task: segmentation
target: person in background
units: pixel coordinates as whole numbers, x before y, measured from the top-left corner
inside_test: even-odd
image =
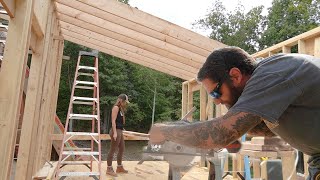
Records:
[[[127,173],[129,172],[123,168],[122,161],[122,157],[124,152],[125,146],[123,134],[123,132],[125,121],[125,114],[126,108],[129,102],[128,100],[128,96],[125,94],[120,94],[117,99],[117,100],[112,109],[111,119],[112,121],[112,128],[111,128],[109,133],[111,141],[111,145],[107,158],[107,169],[106,174],[113,176],[117,176],[118,175],[116,173]],[[112,162],[114,154],[115,153],[118,148],[117,161],[117,168],[115,173],[112,166]]]

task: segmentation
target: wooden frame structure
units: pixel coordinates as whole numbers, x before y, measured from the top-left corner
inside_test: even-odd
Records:
[[[17,133],[17,127],[19,120],[19,116],[23,116],[18,156],[15,175],[15,179],[30,179],[35,172],[43,166],[45,162],[50,160],[52,140],[62,138],[57,135],[52,137],[62,59],[63,55],[64,39],[91,48],[186,80],[193,78],[206,57],[213,49],[225,46],[221,43],[200,35],[114,0],[98,0],[94,1],[78,0],[30,0],[26,1],[20,0],[0,0],[1,4],[5,8],[6,14],[1,11],[1,18],[9,19],[9,28],[2,65],[0,72],[0,152],[0,178],[9,179]],[[24,74],[27,62],[29,49],[32,55],[30,73],[27,89],[24,113],[20,114],[22,94],[22,90],[24,86]],[[130,140],[135,133],[127,132],[126,137]],[[108,135],[101,138],[108,139]],[[140,137],[141,140],[148,137]]]
[[[115,0],[97,0],[93,1],[81,0],[14,0],[0,0],[8,15],[3,17],[9,19],[9,28],[0,76],[0,178],[9,179],[11,168],[19,118],[20,114],[22,94],[24,86],[24,77],[29,49],[32,53],[30,73],[26,96],[21,133],[20,145],[15,175],[16,179],[28,179],[50,159],[52,140],[59,137],[51,138],[56,107],[62,59],[63,55],[64,40],[66,40],[92,48],[100,51],[189,81],[183,85],[183,113],[192,107],[192,91],[201,89],[201,119],[207,119],[213,116],[213,104],[207,96],[204,89],[195,84],[195,80],[189,80],[195,77],[198,70],[213,49],[226,46],[221,43],[205,37],[121,3]],[[315,55],[319,55],[319,29],[298,38],[299,52],[311,52]],[[286,53],[294,40],[284,44]],[[274,53],[278,48],[267,50]],[[316,39],[313,43],[309,38]]]

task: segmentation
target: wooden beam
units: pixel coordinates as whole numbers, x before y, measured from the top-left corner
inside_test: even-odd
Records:
[[[136,46],[144,44],[151,46],[156,47],[158,51],[161,50],[167,53],[170,53],[181,59],[185,59],[181,62],[187,61],[191,64],[195,63],[199,65],[199,66],[203,64],[207,56],[201,56],[186,50],[159,40],[143,34],[132,30],[109,22],[91,15],[69,7],[57,3],[57,10],[59,14],[59,18],[64,21],[69,16],[69,23],[74,24],[76,19],[81,21],[98,27],[108,31],[109,37],[115,38],[123,41]],[[86,28],[95,32],[97,28],[89,28],[86,24]],[[79,23],[74,25],[80,25]]]
[[[44,78],[47,63],[51,59],[47,58],[49,50],[49,46],[51,34],[51,19],[49,18],[46,23],[47,23],[46,32],[44,38],[38,37],[35,49],[36,47],[37,53],[33,52],[32,55],[30,72],[28,85],[28,89],[26,97],[26,104],[23,122],[22,127],[22,134],[19,149],[18,160],[17,164],[16,169],[15,179],[30,179],[34,173],[34,169],[36,169],[35,164],[37,157],[36,151],[38,130],[39,129],[39,125],[42,120],[40,118],[40,111],[42,103],[42,99]]]
[[[209,94],[207,98],[208,98],[207,109],[207,113],[206,111],[207,117],[208,121],[209,120],[213,118],[214,117],[213,114],[213,110],[214,104],[213,103],[213,99]]]
[[[0,145],[1,143],[0,150],[1,154],[0,157],[0,177],[4,179],[9,179],[13,157],[13,153],[15,145],[17,125],[19,120],[19,116],[22,94],[24,83],[26,62],[27,62],[31,28],[31,21],[33,2],[32,0],[28,1],[22,0],[15,0],[15,6],[12,5],[16,11],[15,17],[10,19],[10,28],[9,28],[2,66],[0,73]],[[12,8],[10,12],[11,13],[15,12]],[[8,1],[1,1],[7,3],[11,3]]]
[[[320,58],[320,37],[318,37],[314,39],[314,56]]]
[[[47,23],[46,25],[48,15],[49,7],[53,2],[49,1],[37,0],[33,0],[35,1],[34,3],[33,20],[33,27],[37,33],[39,37],[41,37],[45,34],[46,30]]]
[[[281,50],[283,46],[288,46],[293,47],[291,46],[297,45],[299,40],[305,40],[316,37],[320,35],[320,27],[318,27],[311,30],[299,35],[282,42],[273,46],[258,52],[252,55],[252,56],[257,57],[263,57],[271,51],[276,51]]]
[[[166,32],[157,31],[151,28],[123,18],[114,14],[102,10],[98,7],[95,7],[81,2],[76,0],[70,0],[66,1],[60,0],[56,2],[58,2],[67,6],[72,7],[81,11],[97,17],[113,23],[141,33],[146,35],[168,43],[182,48],[203,56],[208,56],[211,52],[210,50],[206,50],[188,42],[183,41],[175,37],[170,36],[166,34],[164,33]]]
[[[306,54],[306,48],[305,41],[303,40],[298,40],[298,53],[305,54]]]
[[[183,84],[182,82],[182,100],[181,105],[182,103],[181,114],[181,118],[185,116],[187,114],[188,98],[188,82],[184,82]]]
[[[44,27],[40,25],[38,18],[35,14],[35,12],[33,12],[32,19],[32,29],[38,37],[42,38],[44,35]]]
[[[16,4],[17,4],[19,3],[15,2],[15,0],[0,0],[0,2],[10,17],[13,18],[15,17],[15,12],[17,8],[16,9]]]
[[[138,136],[127,134],[125,135],[124,133],[124,139],[127,140],[149,140],[149,138],[147,137],[142,136]],[[62,141],[63,137],[63,134],[52,134],[51,136],[51,140],[54,141]],[[72,140],[90,140],[93,138],[90,136],[75,136],[70,139]],[[100,134],[101,141],[102,140],[110,140],[110,135],[108,134]]]
[[[37,40],[37,36],[35,32],[35,30],[34,32],[32,27],[31,36],[29,47],[34,54],[37,50],[37,44],[36,46]]]
[[[114,45],[117,48],[121,48],[148,58],[154,59],[155,63],[160,62],[166,63],[167,64],[189,72],[191,72],[195,74],[198,72],[198,69],[180,62],[164,57],[154,53],[150,52],[138,47],[110,38],[97,33],[93,32],[90,31],[65,22],[61,22],[61,27],[63,32],[69,31],[70,33],[74,33],[79,34],[84,37],[88,37],[97,41],[100,41],[109,45],[112,50]]]
[[[73,42],[77,44],[80,44],[93,49],[96,49],[102,52],[127,60],[144,66],[173,76],[178,77],[185,80],[192,78],[183,74],[180,74],[174,71],[169,70],[163,67],[156,66],[153,64],[149,62],[147,62],[143,59],[137,59],[133,57],[128,56],[124,54],[121,54],[112,50],[110,50],[100,46],[98,46],[89,42],[79,39],[69,36],[64,35],[64,38],[69,41]]]
[[[97,9],[97,10],[91,13],[95,14],[99,10],[111,14],[121,18],[114,19],[119,21],[119,23],[127,25],[125,20],[130,21],[137,25],[138,25],[138,32],[145,30],[139,27],[143,26],[168,36],[190,44],[192,44],[198,47],[206,50],[210,53],[213,49],[218,48],[225,46],[225,45],[219,42],[206,37],[186,29],[164,20],[144,12],[120,2],[112,0],[107,1],[103,0],[88,1],[84,0],[77,0],[80,2],[84,3]],[[73,3],[69,5],[73,5],[80,10],[80,5],[72,2]],[[59,1],[59,2],[67,4],[67,0]]]
[[[193,93],[192,88],[193,90],[193,84],[192,82],[188,82],[188,104],[187,109],[188,107],[187,112],[189,112],[193,107]],[[188,117],[187,120],[191,121],[193,120],[193,116],[192,115]]]
[[[282,49],[282,53],[291,53],[291,47],[287,46],[283,46]]]

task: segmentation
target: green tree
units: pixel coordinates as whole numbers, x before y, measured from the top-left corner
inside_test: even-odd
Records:
[[[234,11],[230,11],[228,12],[220,0],[216,0],[213,4],[213,7],[208,14],[204,18],[199,20],[194,23],[194,26],[203,29],[211,29],[210,38],[217,40],[228,45],[240,47],[251,53],[257,52],[257,46],[258,40],[262,32],[261,24],[263,23],[264,19],[262,14],[263,6],[259,6],[252,9],[245,14],[243,5],[238,4]]]
[[[265,24],[265,30],[259,42],[260,46],[260,49],[263,49],[303,33],[320,25],[320,0],[273,0],[271,9],[269,7],[269,12],[267,17],[267,21]]]

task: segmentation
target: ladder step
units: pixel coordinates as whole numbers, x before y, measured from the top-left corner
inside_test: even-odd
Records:
[[[88,85],[92,85],[96,86],[97,83],[96,82],[86,81],[76,81],[76,84],[83,84]]]
[[[96,86],[97,83],[96,82],[84,81],[76,81],[76,84],[81,84],[88,85],[92,85]]]
[[[76,165],[89,164],[92,162],[90,161],[64,161],[60,163],[63,164],[67,164]]]
[[[59,175],[59,177],[74,176],[98,176],[101,174],[98,172],[60,172]]]
[[[63,151],[63,153],[61,154],[66,155],[79,155],[88,156],[95,155],[99,155],[99,152],[94,152],[96,151],[92,152],[80,151]]]
[[[79,71],[78,76],[82,75],[83,76],[89,76],[93,77],[95,75],[91,73],[86,73],[80,72]]]
[[[75,86],[75,88],[80,89],[94,89],[94,87],[86,86]]]
[[[85,66],[79,66],[78,69],[83,69],[92,70],[96,71],[96,68],[95,67]]]
[[[69,151],[77,151],[75,150],[82,151],[88,151],[92,149],[90,148],[75,148],[69,147],[65,147],[64,150]]]
[[[99,136],[99,133],[95,133],[83,132],[66,132],[66,135],[70,135],[85,136]]]
[[[77,104],[88,105],[92,105],[95,103],[93,102],[89,102],[77,101],[73,101],[73,104]]]
[[[73,99],[73,101],[77,100],[90,101],[96,101],[97,103],[97,98],[83,97],[78,97],[74,96]]]
[[[71,119],[84,120],[92,120],[92,118],[98,119],[98,116],[96,115],[82,114],[70,114],[69,118]]]

